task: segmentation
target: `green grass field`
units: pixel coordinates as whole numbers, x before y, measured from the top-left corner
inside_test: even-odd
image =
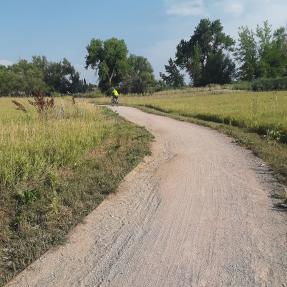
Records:
[[[177,90],[157,93],[151,96],[122,96],[120,99],[121,104],[140,107],[150,112],[167,115],[179,119],[189,121],[208,126],[219,130],[234,137],[238,142],[243,144],[255,152],[254,153],[270,164],[276,173],[283,182],[287,183],[287,92],[255,92],[237,91],[214,89],[187,89],[185,90]],[[102,104],[110,102],[108,98],[103,97],[94,100],[97,104]]]
[[[138,97],[122,97],[121,102],[128,105],[134,105],[147,107],[168,113],[210,121],[227,124],[235,126],[247,128],[251,131],[254,131],[264,135],[280,137],[280,141],[287,141],[287,92],[268,92],[268,93],[212,91],[188,90],[188,93],[179,91],[155,94],[154,96]],[[105,102],[105,99],[99,99],[98,102]]]
[[[0,286],[32,262],[50,247],[58,243],[62,242],[70,228],[75,225],[101,202],[107,194],[114,192],[122,179],[149,151],[149,143],[151,138],[147,131],[125,121],[106,109],[98,108],[91,104],[82,100],[73,105],[72,98],[58,99],[56,107],[44,116],[39,116],[33,107],[27,103],[27,99],[16,99],[28,109],[27,113],[16,110],[10,98],[0,98],[0,251]]]

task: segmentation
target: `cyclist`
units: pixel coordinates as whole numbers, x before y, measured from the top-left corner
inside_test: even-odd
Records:
[[[115,87],[112,91],[112,103],[117,104],[118,104],[119,93],[118,92],[116,88]]]

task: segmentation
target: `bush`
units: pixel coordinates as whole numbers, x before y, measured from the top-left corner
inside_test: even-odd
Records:
[[[99,90],[101,89],[95,89],[92,91],[84,93],[79,93],[73,95],[77,98],[96,98],[105,96],[106,95]]]
[[[232,89],[237,90],[245,90],[262,91],[281,90],[287,90],[287,77],[283,77],[281,78],[268,78],[270,79],[264,78],[258,79],[251,82],[245,81],[240,82],[236,82],[232,84]]]
[[[252,89],[252,85],[251,82],[243,81],[241,82],[236,82],[233,84],[232,85],[232,89],[235,90],[250,90]]]
[[[282,77],[284,78],[266,79],[259,79],[252,82],[251,85],[252,90],[257,91],[261,91],[280,90],[287,90],[287,77]]]

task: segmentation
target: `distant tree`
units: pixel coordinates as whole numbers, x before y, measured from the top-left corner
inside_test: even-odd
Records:
[[[48,70],[50,63],[45,56],[33,56],[32,59],[32,63],[42,71],[44,75],[45,78],[47,75]]]
[[[41,70],[37,67],[25,60],[20,60],[18,63],[11,66],[7,69],[10,80],[8,84],[10,92],[9,94],[16,95],[22,95],[20,94],[28,95],[32,95],[36,91],[46,91],[47,87],[46,83],[44,81],[44,76]]]
[[[160,76],[164,82],[165,82],[166,86],[174,88],[180,88],[184,86],[185,85],[184,80],[184,75],[180,73],[180,71],[175,62],[170,58],[168,62],[168,65],[165,65],[166,74],[162,73],[160,73]]]
[[[127,74],[124,81],[121,84],[121,92],[126,93],[131,93],[144,94],[154,85],[155,81],[152,67],[148,60],[142,56],[130,55],[127,62],[128,66]]]
[[[285,28],[281,27],[276,30],[273,34],[272,49],[272,55],[269,56],[269,59],[271,59],[270,63],[271,71],[271,75],[274,75],[287,76],[287,32]]]
[[[161,79],[159,80],[155,80],[155,83],[153,88],[153,92],[158,92],[166,90],[168,88],[165,82]]]
[[[247,27],[240,27],[239,30],[239,45],[235,53],[237,61],[240,63],[239,70],[239,76],[241,80],[251,81],[252,80],[257,77],[258,71],[257,63],[258,59],[257,50],[257,45],[253,31],[251,30]]]
[[[46,78],[48,85],[54,89],[54,91],[57,91],[64,94],[69,93],[73,93],[78,92],[78,87],[80,83],[80,78],[79,73],[75,71],[75,69],[68,60],[64,58],[63,61],[56,63],[50,63],[50,64],[48,68],[47,78]]]
[[[44,75],[44,80],[50,89],[50,91],[57,92],[64,94],[71,93],[76,93],[85,91],[86,84],[80,79],[80,75],[75,69],[73,65],[65,58],[59,62],[50,62],[44,57],[36,56],[32,58],[32,63],[40,69]]]
[[[236,57],[240,65],[239,68],[239,76],[241,80],[246,80],[250,81],[259,78],[273,78],[286,75],[287,69],[287,37],[285,28],[280,28],[272,32],[272,28],[266,20],[262,27],[258,25],[255,33],[247,27],[240,27],[239,32],[239,44],[236,50]]]
[[[8,96],[12,94],[11,87],[12,89],[12,86],[14,91],[16,89],[15,84],[18,81],[14,81],[13,76],[14,74],[4,66],[0,65],[0,96]]]
[[[224,84],[229,83],[232,81],[235,71],[235,65],[233,61],[232,61],[230,57],[226,56],[221,52],[218,52],[213,54],[213,53],[209,55],[209,58],[206,64],[205,68],[203,72],[203,79],[206,79],[205,84],[210,83]]]
[[[258,65],[259,73],[259,77],[264,78],[273,78],[284,75],[286,71],[287,65],[286,40],[286,32],[284,28],[280,28],[276,30],[272,34],[272,28],[266,20],[262,27],[258,26],[256,33],[258,40],[258,47],[259,61]]]
[[[234,41],[232,38],[224,33],[220,20],[217,20],[212,22],[208,19],[202,19],[191,37],[189,41],[182,40],[177,48],[176,59],[176,64],[187,71],[191,78],[194,86],[203,86],[212,83],[229,83],[232,77],[235,69],[234,64],[228,54],[233,51]],[[218,65],[217,70],[213,65],[214,62]],[[212,75],[216,71],[217,75]]]
[[[128,65],[127,60],[128,50],[124,40],[120,40],[115,38],[112,38],[105,41],[98,39],[92,39],[90,43],[87,47],[86,68],[90,67],[95,70],[98,75],[99,79],[99,86],[102,91],[106,91],[113,86],[117,86],[123,80],[127,73]]]
[[[63,61],[57,62],[49,62],[46,57],[34,56],[31,63],[26,60],[21,60],[17,63],[8,67],[0,66],[0,96],[7,96],[11,95],[20,96],[28,96],[33,94],[36,92],[49,93],[54,92],[58,92],[63,94],[85,92],[91,88],[85,81],[80,79],[80,76],[73,66],[67,59],[63,59]]]
[[[258,64],[257,62],[258,70],[258,77],[267,77],[270,72],[270,67],[268,63],[270,54],[272,47],[272,31],[271,27],[267,21],[266,20],[261,28],[258,24],[256,31],[256,34],[258,43],[257,47],[258,59]]]
[[[268,21],[264,21],[263,25],[261,28],[258,24],[256,30],[256,35],[258,39],[258,49],[259,57],[261,57],[265,54],[263,53],[270,48],[272,40],[272,28]]]

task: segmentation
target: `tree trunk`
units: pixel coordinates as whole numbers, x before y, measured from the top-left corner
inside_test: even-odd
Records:
[[[111,74],[109,78],[109,83],[111,86],[112,80],[112,79],[114,76],[115,71],[115,67],[114,66]]]

